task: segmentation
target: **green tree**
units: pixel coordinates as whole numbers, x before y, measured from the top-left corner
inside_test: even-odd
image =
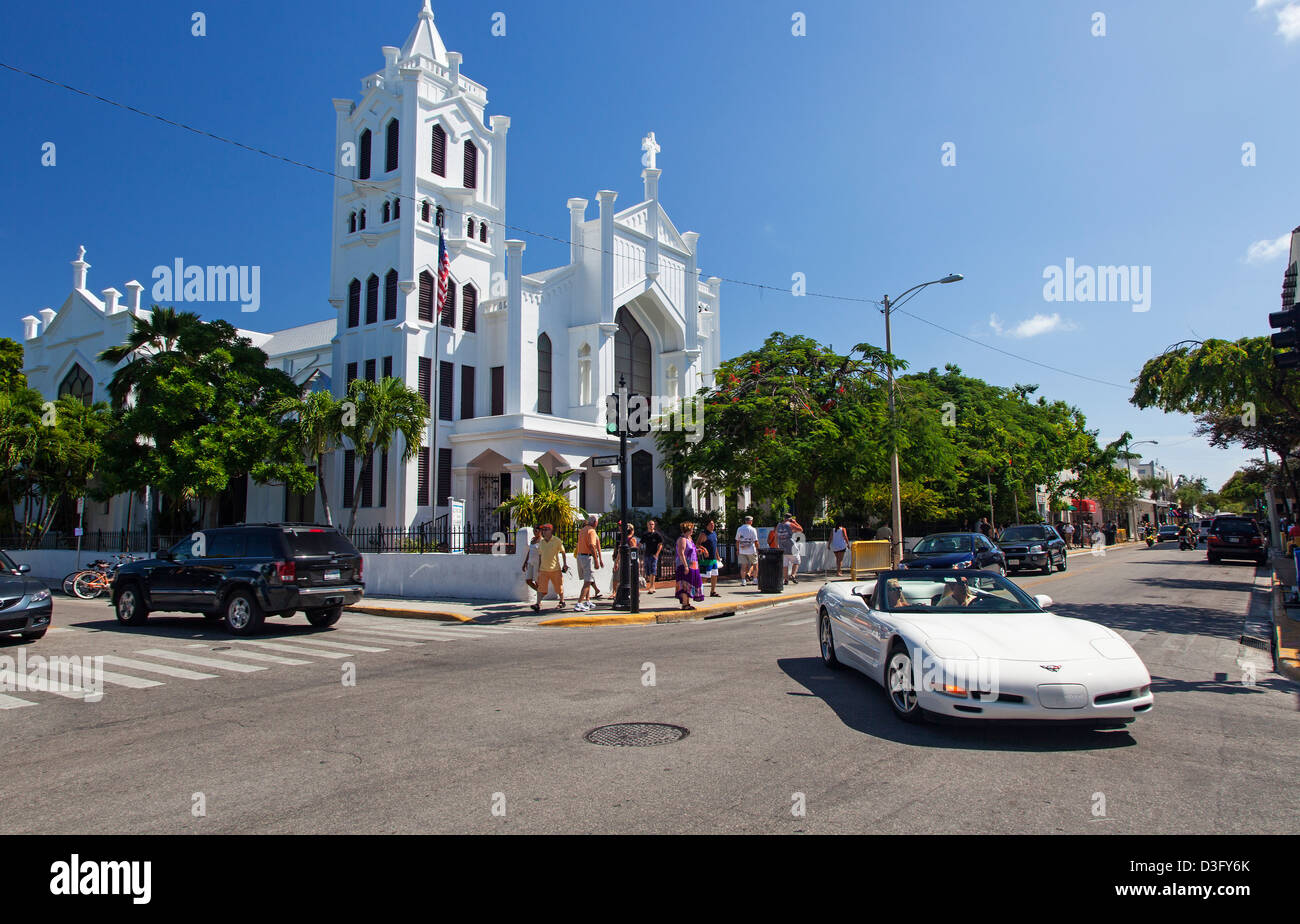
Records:
[[[332,513],[327,493],[326,480],[323,476],[325,458],[333,451],[341,446],[343,409],[342,402],[336,400],[327,391],[317,391],[298,397],[285,397],[273,403],[269,409],[292,433],[300,452],[315,468],[315,481],[323,503],[326,524],[333,525]]]
[[[362,497],[361,492],[362,480],[369,471],[363,460],[372,459],[376,451],[383,453],[389,451],[399,435],[404,443],[400,463],[404,465],[418,456],[430,416],[428,404],[417,391],[411,389],[398,378],[388,377],[379,382],[358,379],[350,383],[346,399],[341,404],[341,433],[350,441],[356,452],[357,474],[348,528],[353,530]]]
[[[570,469],[560,470],[553,474],[549,473],[540,465],[533,466],[525,465],[525,470],[533,483],[533,491],[513,495],[498,507],[496,513],[508,512],[516,526],[536,527],[544,523],[552,523],[562,536],[565,527],[575,523],[587,514],[571,502],[568,484],[576,472]]]
[[[176,529],[190,528],[195,521],[191,503],[197,503],[199,519],[208,500],[227,490],[233,479],[247,476],[260,483],[283,482],[296,492],[307,492],[314,487],[292,433],[271,410],[281,399],[298,395],[299,389],[283,371],[266,367],[266,355],[226,321],[201,322],[191,314],[156,308],[152,318],[135,318],[132,333],[123,345],[102,352],[103,360],[124,362],[109,383],[116,419],[108,438],[102,473],[105,489],[111,493],[138,492],[151,485],[167,499],[163,525]]]

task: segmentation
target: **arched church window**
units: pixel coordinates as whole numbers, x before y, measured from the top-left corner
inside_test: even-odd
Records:
[[[486,222],[481,222],[479,228],[479,238],[480,242],[486,243],[488,239],[487,234],[487,227]]]
[[[93,382],[88,373],[77,363],[72,368],[63,379],[58,388],[58,398],[68,395],[80,401],[88,408],[93,402]]]
[[[478,150],[472,141],[466,140],[464,144],[463,156],[464,160],[463,183],[464,187],[471,189],[477,189],[477,176]]]
[[[438,206],[435,213],[435,224],[439,227],[444,227],[445,213],[444,207]]]
[[[394,269],[390,269],[385,276],[384,285],[384,320],[395,320],[397,316],[398,294],[398,272]]]
[[[387,224],[391,219],[391,206],[386,200],[383,204],[382,213],[382,222]]]
[[[647,395],[652,394],[652,366],[650,341],[646,333],[625,306],[619,308],[615,318],[618,328],[615,338],[615,369],[614,384],[617,389],[620,376],[624,376],[629,393]]]
[[[577,354],[578,360],[578,369],[579,381],[578,385],[579,397],[579,405],[585,406],[592,403],[592,390],[591,375],[592,371],[591,354],[591,346],[585,343],[579,349]]]
[[[475,286],[467,283],[462,290],[462,330],[469,332],[476,332],[477,291]]]
[[[451,328],[455,328],[455,310],[457,290],[457,285],[449,276],[446,282],[446,296],[442,308],[440,322],[442,325]]]
[[[466,235],[468,239],[472,240],[474,235],[475,225],[474,219],[471,217],[467,219],[467,228]]]
[[[431,203],[427,200],[423,200],[421,207],[421,219],[426,223],[431,220]]]
[[[630,462],[631,476],[630,480],[631,490],[631,506],[638,507],[649,507],[653,505],[653,457],[648,451],[638,450],[632,454]]]
[[[446,132],[440,125],[436,124],[432,126],[431,163],[431,171],[434,175],[446,177]]]
[[[365,324],[371,324],[377,322],[378,316],[379,277],[372,273],[366,280],[366,297]]]
[[[366,211],[364,208],[359,211],[359,222],[358,224],[359,230],[365,230],[366,226]]]
[[[537,375],[538,387],[537,406],[539,414],[552,414],[552,347],[550,337],[543,332],[538,338],[537,353]]]
[[[386,138],[385,169],[387,173],[398,169],[399,133],[399,120],[391,119],[386,126]]]
[[[350,328],[359,326],[360,320],[361,281],[355,278],[350,281],[348,291],[348,307],[347,326]]]
[[[369,179],[371,175],[371,162],[372,134],[370,130],[366,129],[361,134],[359,141],[359,150],[358,177],[361,179]]]
[[[357,230],[357,213],[354,211],[350,213],[349,220],[349,233],[355,233]]]
[[[395,221],[400,217],[400,197],[393,199],[392,210],[392,216]]]
[[[435,299],[435,279],[431,272],[425,270],[419,274],[419,289],[418,320],[428,322],[433,322],[433,307]]]

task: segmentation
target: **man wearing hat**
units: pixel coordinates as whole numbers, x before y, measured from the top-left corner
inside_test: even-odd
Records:
[[[550,589],[554,589],[558,598],[557,610],[565,610],[565,604],[562,574],[568,572],[567,554],[562,540],[555,536],[552,523],[541,524],[540,531],[542,537],[537,550],[539,561],[537,583],[537,602],[531,606],[534,611],[540,611],[542,602]]]

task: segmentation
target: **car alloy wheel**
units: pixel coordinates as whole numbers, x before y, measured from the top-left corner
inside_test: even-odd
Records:
[[[124,625],[134,626],[143,624],[147,616],[147,610],[140,597],[138,589],[132,584],[121,589],[117,596],[115,608],[118,621]]]
[[[223,623],[230,632],[236,635],[248,635],[256,633],[261,627],[264,620],[264,614],[250,593],[245,590],[236,590],[227,597],[223,609]]]
[[[913,683],[913,669],[911,657],[899,643],[891,654],[887,671],[887,680],[890,702],[896,716],[904,721],[911,722],[919,721],[923,714],[919,706]]]
[[[839,667],[840,663],[835,650],[830,618],[828,613],[823,609],[819,621],[819,637],[821,656],[826,665],[833,668]]]

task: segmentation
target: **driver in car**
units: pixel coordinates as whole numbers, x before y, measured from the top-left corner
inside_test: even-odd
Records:
[[[937,603],[937,607],[966,607],[976,598],[965,580],[958,580],[947,584],[941,598]]]
[[[887,608],[892,609],[909,606],[908,600],[903,593],[900,582],[896,579],[889,579],[886,584],[887,596]]]

